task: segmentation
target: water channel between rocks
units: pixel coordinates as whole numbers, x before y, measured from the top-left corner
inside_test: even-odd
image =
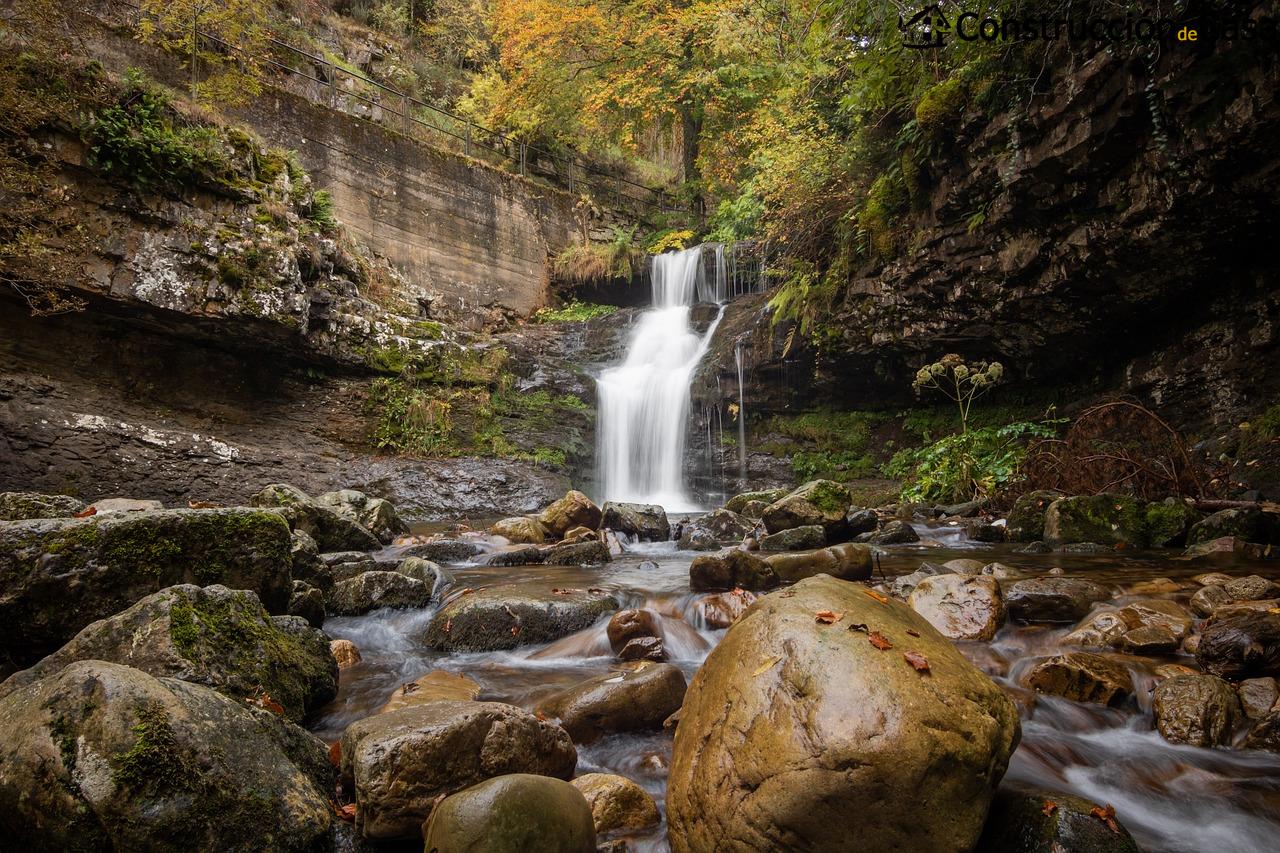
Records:
[[[1013,693],[1022,717],[1022,738],[1005,779],[1073,793],[1100,803],[1110,803],[1144,850],[1228,853],[1276,849],[1280,831],[1280,756],[1266,752],[1195,748],[1167,743],[1153,730],[1150,691],[1156,680],[1152,670],[1161,663],[1192,662],[1186,657],[1132,658],[1138,709],[1120,710],[1034,695],[1018,685],[1019,675],[1038,657],[1056,653],[1069,626],[1020,626],[1009,622],[990,643],[959,643],[966,656]],[[437,668],[466,675],[482,685],[481,699],[501,701],[531,709],[544,697],[616,666],[605,633],[606,620],[551,644],[523,646],[506,652],[444,653],[428,650],[421,639],[436,608],[377,612],[358,617],[330,618],[323,627],[332,637],[352,640],[362,653],[362,662],[342,672],[339,695],[314,723],[313,731],[328,742],[337,739],[349,723],[375,712],[399,686]],[[481,567],[466,563],[450,564],[458,582],[452,591],[520,581],[549,582],[562,587],[599,587],[614,593],[622,607],[646,607],[661,613],[669,657],[690,679],[725,632],[701,626],[695,605],[704,594],[690,592],[688,568],[697,551],[679,551],[670,543],[636,543],[609,564],[587,568],[549,566]],[[1207,570],[1280,578],[1276,564],[1244,561],[1206,565],[1170,553],[1148,552],[1098,556],[1017,554],[1010,545],[977,545],[963,540],[954,529],[918,529],[943,546],[897,546],[880,562],[883,573],[890,578],[914,571],[922,561],[941,562],[960,556],[997,561],[1037,576],[1054,568],[1110,586],[1118,604],[1142,596],[1125,595],[1132,584],[1160,576],[1180,581]],[[663,810],[673,735],[667,732],[612,735],[579,749],[578,773],[614,772],[635,780],[653,795]],[[667,851],[665,823],[641,835],[627,837],[635,850]],[[1186,603],[1194,584],[1179,592],[1163,596]]]

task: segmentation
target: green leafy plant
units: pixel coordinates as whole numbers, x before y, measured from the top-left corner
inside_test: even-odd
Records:
[[[694,236],[694,231],[686,229],[670,230],[662,233],[653,240],[648,247],[648,253],[653,254],[661,254],[667,251],[685,249]]]
[[[927,390],[936,391],[956,403],[961,423],[961,433],[967,432],[970,410],[974,400],[986,393],[1002,380],[1004,371],[1002,364],[996,361],[967,363],[958,354],[947,354],[939,361],[921,368],[917,373],[912,386],[918,393]]]
[[[886,474],[905,480],[900,499],[915,502],[937,502],[960,501],[994,494],[1017,482],[1030,439],[1053,437],[1060,420],[1039,422],[1018,422],[999,427],[980,428],[946,436],[928,445],[899,451],[886,467]]]
[[[325,231],[331,231],[337,228],[338,224],[334,214],[334,205],[331,193],[325,190],[318,190],[313,193],[308,212],[308,218]]]
[[[539,323],[562,322],[580,322],[607,316],[614,313],[618,310],[618,306],[582,302],[575,300],[571,300],[560,308],[556,309],[545,307],[537,311],[533,317]]]

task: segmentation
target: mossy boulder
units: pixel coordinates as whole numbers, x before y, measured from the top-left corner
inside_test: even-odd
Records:
[[[820,575],[755,601],[712,651],[690,685],[676,731],[667,800],[670,840],[676,852],[721,850],[848,850],[852,826],[870,849],[956,853],[970,850],[979,837],[989,804],[1020,735],[1017,711],[1008,697],[926,621],[901,603],[869,596],[864,586]],[[889,650],[877,648],[857,625],[876,631],[893,645]],[[815,613],[828,610],[843,616],[831,625],[815,620]],[[919,672],[903,655],[917,653],[930,672]],[[919,807],[922,792],[927,792],[928,808]]]
[[[1198,522],[1191,528],[1187,538],[1188,545],[1194,545],[1226,537],[1235,537],[1251,543],[1280,544],[1280,519],[1275,514],[1264,512],[1257,508],[1236,508],[1221,510],[1210,515]]]
[[[1140,849],[1128,831],[1117,821],[1115,830],[1093,814],[1098,805],[1082,798],[1060,792],[1034,789],[1015,789],[1002,787],[996,795],[975,853],[1140,853]]]
[[[737,545],[754,529],[754,522],[735,512],[725,509],[718,509],[697,518],[689,520],[679,527],[678,548],[685,550],[713,550],[722,546]]]
[[[1146,547],[1147,543],[1145,507],[1140,501],[1125,495],[1104,494],[1092,496],[1061,497],[1048,506],[1044,522],[1044,540],[1054,544],[1063,544],[1089,542],[1110,546]]]
[[[773,567],[763,559],[755,554],[738,549],[732,549],[718,554],[697,556],[692,562],[689,569],[690,589],[694,591],[705,591],[728,590],[739,588],[746,590],[766,590],[776,588],[781,582]]]
[[[789,529],[809,525],[821,525],[833,541],[839,541],[846,528],[846,517],[852,501],[849,491],[844,485],[830,480],[815,480],[807,483],[775,501],[763,514],[762,519],[768,532],[772,534]]]
[[[1170,500],[1165,502],[1147,504],[1144,510],[1144,521],[1147,544],[1153,547],[1181,547],[1186,543],[1189,531],[1203,518],[1202,514],[1184,501]]]
[[[429,647],[445,651],[489,651],[515,648],[520,645],[550,642],[588,627],[619,608],[617,600],[606,591],[593,589],[558,589],[545,582],[503,584],[457,595],[442,606],[427,628],[425,639]]]
[[[577,765],[577,752],[565,730],[522,709],[505,703],[441,700],[364,718],[348,726],[341,740],[341,773],[354,790],[357,807],[357,826],[365,838],[381,840],[417,838],[441,795],[449,795],[494,776],[526,772],[568,780]]]
[[[0,521],[14,521],[47,518],[69,518],[85,509],[85,504],[76,498],[62,495],[51,495],[29,492],[0,492]]]
[[[1010,541],[1019,542],[1032,542],[1044,539],[1044,519],[1049,506],[1063,495],[1059,492],[1048,490],[1036,490],[1021,495],[1016,501],[1007,518],[1007,536]]]
[[[374,533],[354,519],[339,514],[334,508],[320,505],[300,489],[286,484],[273,484],[265,487],[249,499],[250,506],[273,510],[285,519],[292,530],[305,532],[314,540],[320,552],[369,551],[381,550],[383,543]]]
[[[328,802],[333,776],[323,743],[273,712],[254,707],[198,684],[154,676],[120,664],[92,660],[75,662],[0,699],[6,734],[0,746],[0,830],[6,849],[86,851],[141,850],[187,853],[191,850],[308,852],[324,848],[331,830],[332,813]]]
[[[331,509],[342,518],[355,522],[371,532],[384,544],[389,544],[398,535],[408,533],[410,528],[399,517],[393,504],[385,499],[367,495],[357,490],[344,489],[320,494],[314,498],[314,504]]]
[[[544,550],[541,562],[548,565],[579,566],[599,565],[610,562],[612,558],[607,545],[597,539],[588,541],[574,542],[552,546]]]
[[[826,536],[825,529],[819,525],[805,525],[766,535],[760,538],[759,545],[760,550],[766,552],[776,552],[801,551],[819,549],[826,545]]]
[[[448,797],[433,811],[432,818],[423,828],[426,850],[436,853],[593,853],[597,850],[592,811],[583,794],[573,785],[560,780],[532,774],[510,774],[488,780]]]
[[[686,692],[686,682],[683,673],[672,664],[641,661],[635,663],[621,664],[612,671],[594,677],[549,697],[539,705],[538,712],[545,717],[556,720],[577,743],[590,743],[607,733],[661,729],[664,720],[680,708]]]
[[[785,488],[774,488],[776,489],[745,492],[734,496],[726,504],[724,508],[735,513],[741,514],[748,504],[754,502],[761,502],[767,505],[771,504],[785,496],[789,491]]]
[[[0,643],[18,663],[30,663],[55,650],[91,622],[122,611],[149,594],[177,584],[218,585],[253,591],[270,613],[286,613],[292,593],[290,535],[286,523],[274,512],[240,508],[200,510],[172,510],[83,518],[0,523]]]
[[[54,674],[77,660],[101,660],[126,665],[158,677],[170,677],[209,687],[240,701],[268,697],[282,706],[287,717],[298,722],[330,701],[337,692],[337,665],[330,651],[329,640],[320,630],[284,631],[270,618],[253,592],[216,585],[203,588],[181,584],[152,594],[120,613],[90,624],[58,651],[0,684],[0,698]]]
[[[669,520],[663,507],[653,504],[606,502],[600,526],[645,541],[668,541],[671,536]]]
[[[865,544],[842,543],[830,547],[807,551],[772,554],[764,559],[782,582],[794,582],[823,573],[844,580],[865,580],[871,578],[875,549]]]
[[[432,585],[399,572],[367,571],[349,579],[335,583],[325,596],[326,609],[329,614],[344,616],[362,615],[376,609],[386,608],[395,609],[425,608],[433,601]]]

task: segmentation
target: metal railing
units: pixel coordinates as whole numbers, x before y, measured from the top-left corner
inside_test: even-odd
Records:
[[[248,69],[270,69],[278,75],[255,74],[270,85],[295,78],[304,82],[303,91],[287,90],[334,110],[364,118],[420,142],[457,153],[575,193],[585,193],[601,205],[638,216],[655,212],[685,212],[665,190],[640,184],[592,164],[579,154],[561,155],[530,144],[420,100],[399,89],[273,37],[267,40],[276,56],[253,54],[194,24],[191,29],[198,42],[246,59]],[[108,0],[108,5],[124,7],[134,12],[134,27],[146,12],[131,0]],[[199,72],[192,61],[193,85]],[[296,67],[283,59],[292,59],[301,67]]]

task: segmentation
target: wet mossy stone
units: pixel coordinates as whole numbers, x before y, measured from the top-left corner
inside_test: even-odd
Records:
[[[338,582],[325,594],[326,611],[334,615],[348,616],[361,615],[380,608],[401,609],[425,608],[433,601],[433,585],[397,571],[368,571]]]
[[[383,542],[371,531],[353,518],[345,517],[331,507],[319,505],[305,493],[295,487],[285,484],[273,484],[265,487],[249,499],[249,506],[273,510],[286,519],[290,529],[305,532],[313,538],[320,552],[361,551],[365,552],[381,550]]]
[[[1116,820],[1117,831],[1091,813],[1097,804],[1069,794],[1044,790],[1001,788],[996,795],[975,853],[1140,853],[1140,849],[1127,830]]]
[[[149,594],[177,584],[218,585],[253,591],[270,613],[286,613],[291,595],[291,543],[288,525],[274,512],[244,508],[198,510],[180,509],[73,519],[45,519],[0,524],[0,643],[19,664],[28,664],[52,652],[93,621],[118,613]]]
[[[0,833],[5,849],[40,851],[210,851],[308,853],[326,848],[333,818],[327,798],[335,777],[322,742],[281,716],[228,697],[201,685],[153,676],[128,666],[100,661],[79,661],[0,700],[0,718],[5,719],[5,736],[0,743]]]
[[[1187,544],[1194,545],[1225,537],[1237,537],[1247,542],[1267,544],[1280,544],[1280,517],[1273,513],[1264,512],[1257,508],[1234,508],[1221,510],[1210,515],[1195,524],[1188,533]]]
[[[846,516],[851,504],[851,497],[847,488],[841,484],[830,480],[817,480],[808,482],[774,502],[763,514],[762,519],[768,532],[772,534],[788,529],[808,525],[821,525],[832,539],[843,534],[846,526]]]
[[[85,503],[75,498],[62,495],[51,495],[29,492],[0,492],[0,521],[13,521],[46,518],[68,518],[85,509]]]
[[[549,642],[579,631],[619,609],[618,601],[604,589],[557,589],[550,584],[532,582],[503,584],[456,595],[441,607],[427,628],[425,639],[429,647],[445,651],[489,651],[515,648],[521,645]]]
[[[1066,497],[1054,501],[1047,509],[1044,522],[1044,539],[1054,544],[1064,544],[1090,542],[1110,546],[1146,547],[1147,543],[1145,508],[1141,502],[1129,496],[1112,494],[1103,495]]]
[[[443,800],[423,830],[426,853],[594,853],[597,849],[592,811],[583,793],[571,784],[557,779],[529,774],[512,774],[494,778],[466,789]]]
[[[670,523],[664,508],[658,505],[631,503],[607,502],[604,506],[599,526],[647,541],[667,541],[671,536]]]
[[[1153,547],[1181,547],[1186,543],[1189,531],[1203,518],[1202,514],[1183,501],[1171,500],[1166,502],[1150,503],[1144,509],[1147,544]]]
[[[1040,540],[1044,537],[1044,519],[1049,506],[1063,495],[1059,492],[1048,490],[1037,490],[1021,495],[1016,501],[1007,518],[1007,534],[1010,541],[1019,542],[1032,542]]]
[[[0,684],[0,698],[54,673],[79,660],[102,660],[126,665],[158,677],[170,677],[210,687],[237,700],[260,699],[264,693],[282,706],[287,717],[299,722],[336,696],[338,672],[325,634],[308,626],[297,632],[282,631],[252,592],[215,585],[203,588],[182,584],[152,594],[120,613],[90,624],[59,650]]]
[[[747,504],[758,501],[769,505],[785,496],[789,491],[785,488],[775,488],[775,489],[747,492],[736,495],[727,502],[724,508],[732,512],[741,514]]]

